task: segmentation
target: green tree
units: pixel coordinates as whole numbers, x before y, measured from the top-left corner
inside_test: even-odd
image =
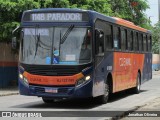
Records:
[[[145,28],[150,28],[151,25],[149,24],[149,20],[145,14],[146,9],[150,8],[149,7],[147,0],[112,0],[110,1],[112,12],[113,10],[113,14],[111,15],[118,17],[128,20],[136,24],[137,25],[138,25]]]
[[[12,30],[18,26],[21,18],[22,12],[25,10],[36,8],[39,8],[39,2],[36,2],[32,0],[0,0],[0,27],[1,25],[0,32],[0,41],[10,41],[12,33]]]
[[[160,53],[159,52],[160,40],[160,33],[159,35],[160,31],[160,23],[159,21],[156,25],[155,23],[155,27],[153,27],[152,32],[152,52],[156,54]]]
[[[11,38],[11,33],[14,28],[19,25],[23,11],[30,9],[43,8],[79,8],[87,10],[93,10],[109,16],[119,17],[133,22],[137,25],[147,28],[151,29],[151,24],[150,26],[149,21],[144,13],[145,10],[149,7],[146,0],[0,0],[0,27],[1,25],[0,32],[0,41],[9,41]],[[133,3],[138,3],[134,6]]]
[[[129,0],[131,4],[132,3],[134,2],[137,3],[137,4],[138,5],[134,6],[131,7],[133,11],[134,21],[133,22],[138,25],[142,25],[140,26],[144,27],[146,23],[149,23],[149,20],[146,16],[144,12],[147,11],[145,10],[149,8],[149,6],[147,0]]]
[[[111,15],[112,11],[111,9],[111,5],[110,2],[109,4],[110,0],[69,0],[70,4],[70,7],[73,8],[79,8],[87,10],[93,10],[101,13],[107,15]]]
[[[44,3],[44,7],[47,8],[69,8],[69,1],[67,0],[46,0]]]

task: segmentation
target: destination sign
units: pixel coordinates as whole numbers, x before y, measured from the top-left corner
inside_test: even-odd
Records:
[[[31,20],[34,21],[82,21],[82,14],[80,13],[33,13],[35,14],[31,14]]]
[[[25,13],[25,15],[23,17],[23,21],[38,22],[80,22],[87,21],[89,20],[88,15],[87,13],[64,13],[66,12],[62,13],[58,12],[59,13],[55,12],[51,12],[53,13],[48,12],[42,13],[36,12],[38,13],[28,12],[30,13]]]

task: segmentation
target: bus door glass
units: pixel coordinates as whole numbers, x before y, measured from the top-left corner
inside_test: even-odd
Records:
[[[97,20],[95,24],[95,74],[94,87],[94,91],[93,89],[94,94],[92,95],[96,96],[102,94],[104,94],[104,82],[105,78],[104,75],[105,71],[104,58],[104,26],[105,28],[104,24],[105,25],[102,21],[98,20]]]

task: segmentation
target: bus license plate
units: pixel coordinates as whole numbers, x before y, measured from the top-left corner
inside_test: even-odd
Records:
[[[45,92],[50,93],[57,93],[58,92],[57,88],[45,88]]]

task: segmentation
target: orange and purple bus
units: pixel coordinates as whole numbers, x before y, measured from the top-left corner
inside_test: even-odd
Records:
[[[48,9],[38,9],[25,11],[23,14],[20,29],[21,27],[21,35],[19,67],[19,90],[21,95],[36,96],[41,97],[45,103],[49,103],[57,99],[82,98],[95,97],[102,103],[106,103],[110,94],[113,93],[128,89],[132,89],[133,93],[139,93],[141,84],[151,79],[152,77],[152,56],[151,49],[152,37],[150,31],[135,25],[133,23],[119,18],[106,16],[94,11],[77,9],[52,8]]]

